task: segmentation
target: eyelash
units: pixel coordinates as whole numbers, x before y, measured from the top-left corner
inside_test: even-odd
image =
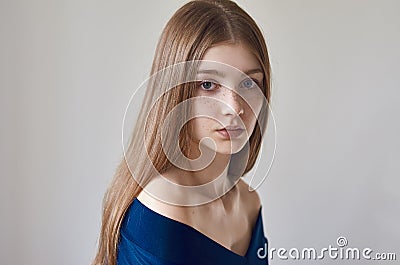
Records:
[[[244,80],[240,83],[244,83],[246,81],[251,80],[253,82],[253,86],[251,88],[247,88],[250,89],[254,88],[255,85],[259,87],[260,87],[260,82],[256,79],[248,78]]]
[[[221,86],[220,84],[214,81],[209,80],[205,80],[203,81],[199,81],[198,83],[198,87],[199,87],[205,91],[213,91],[217,89]],[[211,83],[214,87],[215,88],[207,89],[203,88],[202,85],[205,83]],[[261,87],[260,83],[257,79],[253,79],[249,78],[253,82],[259,87]],[[246,79],[242,81],[242,83],[247,80],[249,79]],[[250,89],[254,87],[254,86],[250,88]]]
[[[260,81],[256,79],[252,79],[253,81],[254,82],[255,82],[257,86],[261,88],[262,87],[261,83],[262,85],[262,80],[260,83]]]
[[[218,82],[207,80],[202,81],[198,82],[198,86],[205,91],[213,91],[220,87],[220,84],[216,83]],[[206,83],[210,83],[215,87],[211,89],[206,89],[201,86]]]

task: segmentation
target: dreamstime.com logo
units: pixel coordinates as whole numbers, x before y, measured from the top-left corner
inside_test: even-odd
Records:
[[[362,259],[369,260],[379,260],[392,261],[396,260],[396,253],[381,253],[375,252],[370,248],[363,248],[363,249],[347,247],[348,243],[347,237],[339,236],[336,241],[337,247],[330,245],[319,250],[312,248],[306,248],[300,249],[296,248],[292,248],[288,250],[284,248],[272,248],[267,251],[267,245],[258,249],[257,254],[258,258],[263,259],[270,258],[268,259],[272,260],[276,258],[283,260],[291,259],[296,260],[321,260],[327,258],[335,260],[358,260]]]

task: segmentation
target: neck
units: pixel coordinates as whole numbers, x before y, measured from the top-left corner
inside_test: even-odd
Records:
[[[191,153],[188,157],[187,163],[184,169],[173,166],[161,175],[169,181],[162,181],[158,178],[150,183],[147,187],[148,192],[156,194],[158,198],[169,203],[188,206],[199,205],[212,201],[219,198],[233,187],[237,180],[231,178],[228,174],[228,169],[231,157],[231,154],[224,154],[218,153],[202,145],[200,157],[200,150],[195,154]],[[203,164],[203,168],[198,166]]]
[[[195,151],[193,151],[188,155],[188,159],[184,169],[173,167],[173,177],[172,181],[178,184],[188,186],[194,186],[203,185],[217,179],[216,184],[221,185],[222,181],[227,179],[227,175],[231,156],[230,154],[224,154],[218,153],[211,149],[207,147],[203,146],[200,151],[196,145]]]
[[[193,170],[188,172],[190,183],[189,185],[202,185],[210,182],[218,178],[222,180],[227,178],[227,176],[230,160],[230,155],[216,153],[215,156],[209,164],[205,168],[199,169],[198,163],[194,161],[189,163],[189,167]],[[206,160],[209,160],[213,157],[207,156],[203,151],[203,155],[207,157]]]

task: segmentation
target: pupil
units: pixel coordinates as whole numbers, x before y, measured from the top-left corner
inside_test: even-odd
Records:
[[[204,82],[203,84],[203,88],[207,89],[211,88],[212,85],[211,82]]]
[[[245,83],[245,87],[249,88],[252,87],[253,83],[252,80],[246,80]]]

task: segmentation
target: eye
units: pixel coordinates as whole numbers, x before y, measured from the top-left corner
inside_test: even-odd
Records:
[[[250,78],[247,78],[241,82],[240,86],[246,89],[250,89],[256,87],[257,85],[257,81],[254,80]]]
[[[218,84],[214,82],[210,81],[202,81],[201,83],[200,81],[200,86],[203,90],[210,91],[216,89],[218,86]]]

